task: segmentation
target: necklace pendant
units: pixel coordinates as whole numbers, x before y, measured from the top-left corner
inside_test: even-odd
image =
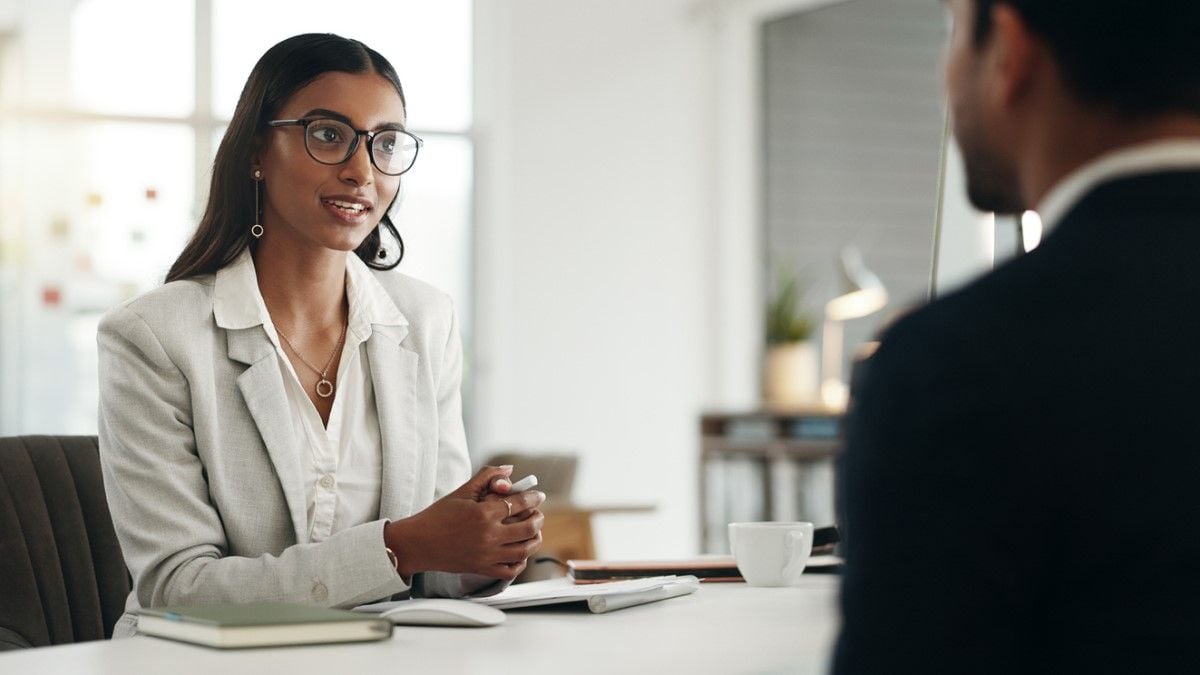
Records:
[[[322,398],[329,398],[334,392],[334,385],[328,380],[323,378],[318,381],[315,388],[318,396]]]

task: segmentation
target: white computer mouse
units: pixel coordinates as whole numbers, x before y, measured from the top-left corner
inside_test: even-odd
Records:
[[[484,627],[493,626],[503,623],[506,617],[503,611],[484,605],[464,600],[444,599],[414,599],[402,602],[380,615],[398,625],[452,626],[461,627]]]

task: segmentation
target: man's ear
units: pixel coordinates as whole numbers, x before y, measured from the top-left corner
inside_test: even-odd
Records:
[[[1019,103],[1030,91],[1043,57],[1040,42],[1021,15],[1009,3],[996,3],[991,6],[992,42],[991,66],[994,76],[991,81],[996,83],[995,94],[1003,107],[1011,107]]]

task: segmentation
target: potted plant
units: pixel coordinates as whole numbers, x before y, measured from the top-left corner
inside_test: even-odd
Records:
[[[803,309],[800,285],[795,275],[780,275],[779,284],[773,299],[768,302],[766,310],[766,335],[767,347],[764,366],[763,390],[766,406],[778,409],[793,409],[817,405],[819,388],[817,352],[811,340],[815,325],[812,315]]]

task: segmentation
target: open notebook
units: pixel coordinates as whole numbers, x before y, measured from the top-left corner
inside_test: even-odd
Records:
[[[560,578],[513,585],[497,595],[483,598],[472,598],[473,602],[488,605],[502,610],[570,603],[582,603],[593,613],[601,613],[694,593],[699,587],[699,580],[694,576],[677,576],[673,575],[585,585],[577,585],[567,578]]]

